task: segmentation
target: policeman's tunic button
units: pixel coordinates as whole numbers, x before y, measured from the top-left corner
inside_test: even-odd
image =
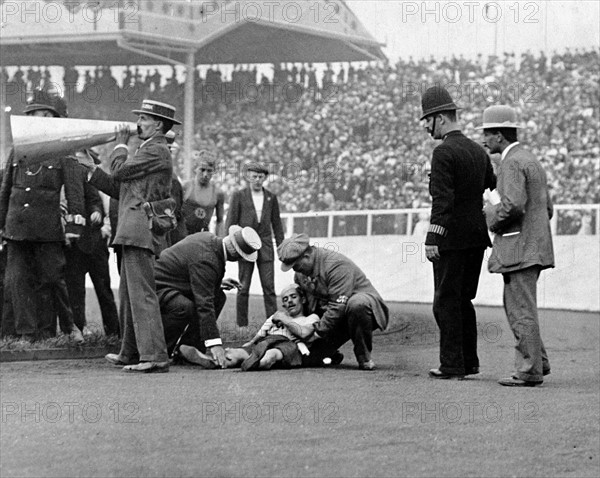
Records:
[[[29,205],[30,204],[26,203],[25,202],[24,207],[29,207]]]
[[[24,190],[28,192],[32,189],[29,187],[28,187]]]

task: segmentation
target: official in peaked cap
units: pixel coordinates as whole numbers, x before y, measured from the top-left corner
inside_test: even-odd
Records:
[[[6,274],[14,312],[16,333],[27,340],[41,339],[56,335],[56,318],[58,314],[61,331],[78,342],[83,342],[83,335],[74,323],[65,280],[65,268],[64,243],[73,244],[81,237],[85,224],[84,183],[80,166],[74,158],[61,155],[38,157],[31,155],[25,158],[7,163],[0,198],[0,229],[8,243],[8,262]],[[57,120],[52,118],[67,117],[67,105],[61,97],[50,90],[35,89],[28,99],[24,112],[28,116],[52,116],[46,120],[50,123]],[[68,212],[63,218],[61,208],[61,193],[63,186]]]
[[[307,313],[315,313],[321,317],[315,325],[315,340],[311,347],[311,353],[305,365],[315,365],[324,357],[333,357],[337,349],[349,340],[353,341],[355,357],[361,370],[374,370],[375,364],[371,357],[373,329],[386,329],[389,318],[389,310],[382,298],[361,269],[350,259],[337,251],[312,245],[307,234],[295,234],[280,244],[277,252],[284,271],[291,269],[295,271],[294,280],[299,285],[307,300]]]
[[[46,110],[50,112],[54,117],[63,118],[68,117],[66,101],[57,94],[50,91],[39,89],[35,89],[29,97],[28,97],[26,106],[23,112],[25,115],[31,114],[37,111]]]
[[[293,268],[295,261],[300,258],[305,251],[309,248],[309,237],[305,234],[294,234],[289,238],[284,240],[277,249],[277,253],[280,261],[282,262],[281,266],[281,270],[285,272]]]

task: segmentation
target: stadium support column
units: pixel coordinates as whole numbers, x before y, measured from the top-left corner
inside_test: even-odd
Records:
[[[191,155],[193,147],[194,131],[194,111],[195,107],[194,96],[195,66],[195,52],[191,51],[187,53],[186,72],[186,77],[184,97],[184,121],[183,126],[184,142],[183,146],[184,160],[184,175],[185,179],[191,179],[193,166],[191,160]]]

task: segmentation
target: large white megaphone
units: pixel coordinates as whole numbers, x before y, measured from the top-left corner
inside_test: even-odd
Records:
[[[67,118],[52,118],[16,115],[11,115],[9,119],[12,135],[12,141],[14,149],[14,160],[29,160],[42,161],[49,158],[71,154],[79,150],[110,142],[115,139],[116,129],[121,125],[127,125],[134,134],[137,127],[136,123],[98,120]]]

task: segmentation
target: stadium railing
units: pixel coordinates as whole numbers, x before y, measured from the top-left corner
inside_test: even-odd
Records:
[[[430,208],[375,210],[341,211],[319,211],[303,213],[284,213],[282,216],[288,235],[292,233],[305,233],[312,237],[318,237],[327,238],[349,236],[397,235],[420,236],[425,236],[429,221]],[[567,205],[554,205],[554,214],[550,224],[554,235],[593,235],[600,236],[600,204],[589,204]]]

